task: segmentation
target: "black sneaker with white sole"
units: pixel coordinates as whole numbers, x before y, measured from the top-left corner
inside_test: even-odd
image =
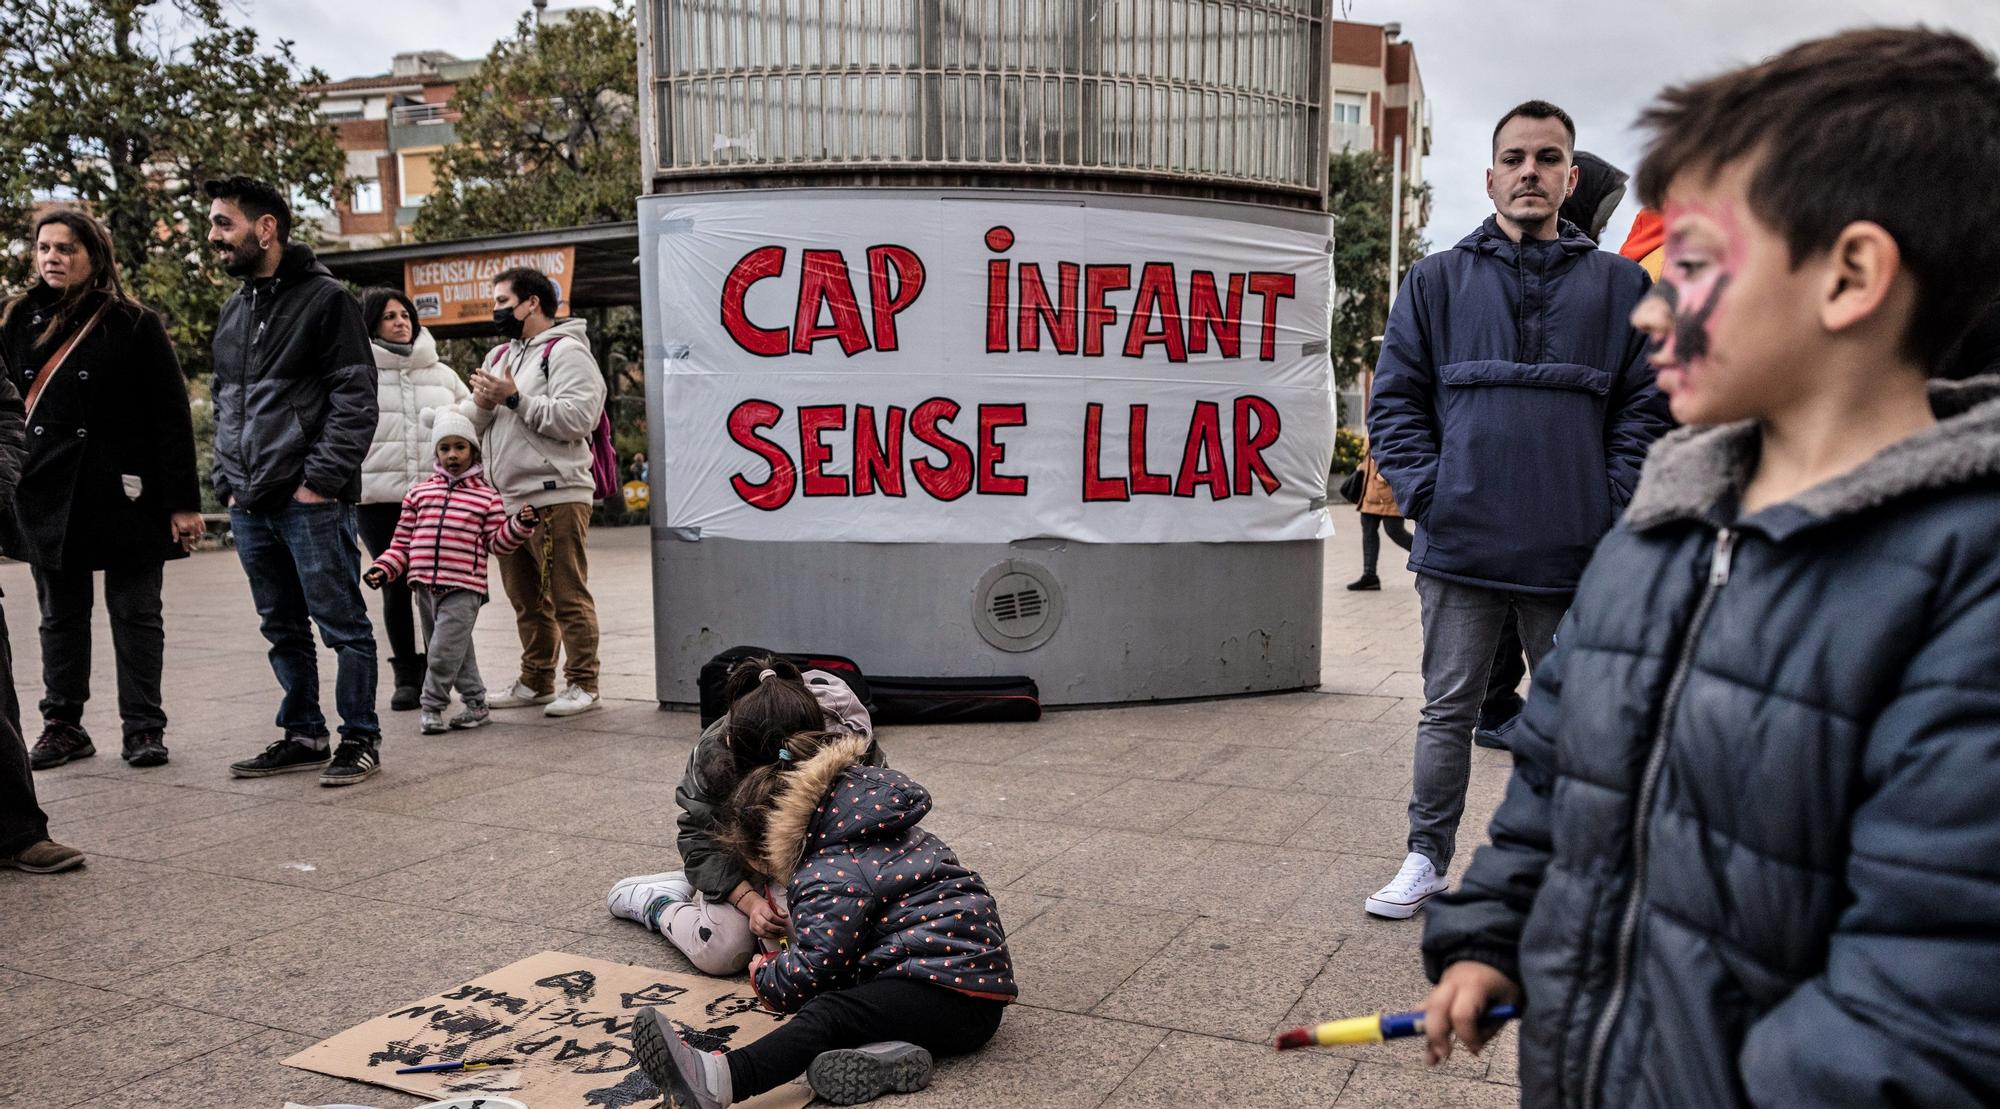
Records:
[[[315,770],[327,763],[331,755],[326,748],[312,745],[288,734],[266,748],[260,755],[231,764],[229,768],[232,776],[242,778],[252,778]]]
[[[889,1092],[909,1093],[923,1089],[929,1082],[933,1068],[933,1058],[925,1048],[906,1042],[894,1041],[869,1044],[858,1048],[827,1051],[817,1056],[807,1070],[808,1083],[818,1096],[831,1104],[848,1105],[869,1101]]]
[[[378,743],[372,739],[349,736],[343,738],[326,768],[320,773],[319,782],[324,787],[335,787],[355,784],[377,773],[381,767]]]

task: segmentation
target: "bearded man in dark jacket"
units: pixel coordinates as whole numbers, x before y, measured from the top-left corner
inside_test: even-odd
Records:
[[[267,182],[234,177],[205,184],[212,201],[210,240],[227,272],[245,282],[224,306],[213,341],[213,394],[216,424],[212,480],[229,507],[235,545],[250,582],[283,696],[276,722],[284,734],[260,755],[232,764],[231,774],[245,778],[319,769],[322,786],[352,785],[374,774],[380,767],[374,635],[359,588],[360,569],[354,505],[361,493],[361,465],[378,417],[375,369],[359,305],[304,244],[289,242],[291,216],[284,198]],[[328,728],[321,708],[312,623],[338,655],[335,703],[342,720],[340,749],[330,754]]]
[[[1545,655],[1589,555],[1630,498],[1649,445],[1669,425],[1666,408],[1644,360],[1644,342],[1628,318],[1651,282],[1637,265],[1606,251],[1557,213],[1577,184],[1574,123],[1556,105],[1531,100],[1507,113],[1496,127],[1487,189],[1497,213],[1453,249],[1428,256],[1411,269],[1387,325],[1368,422],[1373,458],[1418,532],[1410,558],[1422,607],[1425,702],[1416,743],[1407,856],[1396,877],[1364,903],[1369,913],[1402,920],[1445,887],[1469,775],[1472,735],[1505,622],[1513,615],[1532,668]]]

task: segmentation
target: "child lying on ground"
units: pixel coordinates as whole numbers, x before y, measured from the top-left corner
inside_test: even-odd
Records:
[[[706,1054],[688,1045],[664,1014],[649,1006],[635,1017],[633,1041],[643,1067],[677,1109],[717,1109],[777,1087],[805,1071],[817,1095],[835,1104],[854,1104],[893,1090],[909,1092],[927,1083],[933,1056],[973,1052],[990,1040],[1017,991],[997,907],[979,875],[960,864],[948,845],[918,825],[932,804],[924,788],[899,772],[864,764],[870,741],[838,731],[790,736],[775,763],[749,771],[732,796],[719,839],[746,866],[786,892],[792,920],[789,943],[775,955],[758,954],[751,962],[751,985],[766,1007],[797,1014],[756,1042],[723,1054]]]
[[[476,432],[466,417],[452,409],[431,409],[423,414],[431,423],[431,448],[437,465],[432,476],[414,485],[405,496],[392,543],[364,574],[363,581],[375,590],[402,575],[411,580],[426,643],[427,669],[420,700],[420,732],[441,735],[447,728],[443,715],[456,688],[465,710],[449,722],[449,729],[472,729],[490,722],[485,690],[476,661],[472,635],[478,614],[487,599],[487,560],[489,551],[503,553],[519,548],[536,526],[536,510],[529,505],[515,518],[508,518],[500,495],[485,479]]]
[[[780,900],[757,889],[745,867],[714,841],[717,809],[749,771],[774,762],[785,739],[796,733],[835,729],[865,739],[869,765],[885,765],[866,710],[841,678],[822,671],[800,672],[790,661],[772,656],[754,656],[737,662],[723,687],[730,711],[704,731],[691,754],[676,796],[680,809],[678,845],[683,870],[621,879],[606,896],[610,914],[658,930],[702,972],[723,977],[740,973],[762,941],[774,942],[785,934],[786,911]]]
[[[2000,79],[1992,56],[1959,35],[1883,28],[1806,43],[1752,67],[1668,92],[1642,121],[1655,132],[1637,183],[1646,204],[1662,206],[1668,236],[1662,281],[1633,317],[1654,338],[1659,384],[1684,428],[1658,442],[1623,521],[1599,545],[1513,738],[1515,774],[1460,888],[1431,902],[1423,951],[1436,986],[1424,1017],[1433,1060],[1448,1056],[1452,1033],[1478,1050],[1485,1005],[1525,999],[1520,1048],[1521,1102],[1532,1107],[2000,1105],[2000,517],[2000,378],[1927,385],[1926,378],[2000,284]]]

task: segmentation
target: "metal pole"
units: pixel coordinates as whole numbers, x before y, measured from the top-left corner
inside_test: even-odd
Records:
[[[1402,221],[1402,183],[1403,137],[1398,134],[1393,141],[1391,217],[1388,283],[1388,304],[1392,310],[1399,284],[1401,227]]]

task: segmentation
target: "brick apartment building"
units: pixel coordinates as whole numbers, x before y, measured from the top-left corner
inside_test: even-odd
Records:
[[[346,160],[346,174],[354,188],[350,198],[341,199],[323,221],[323,231],[333,249],[353,249],[405,242],[417,212],[433,185],[433,159],[455,139],[455,115],[446,107],[459,82],[474,75],[481,60],[461,60],[441,51],[415,51],[395,55],[389,74],[329,82],[309,89],[319,97],[322,117],[335,125]]]
[[[1396,137],[1403,138],[1404,180],[1423,181],[1422,161],[1429,151],[1432,139],[1429,112],[1413,44],[1402,40],[1399,23],[1372,24],[1336,20],[1331,36],[1330,150],[1372,150],[1391,157]],[[1426,212],[1405,210],[1405,220],[1414,227],[1423,224]]]

